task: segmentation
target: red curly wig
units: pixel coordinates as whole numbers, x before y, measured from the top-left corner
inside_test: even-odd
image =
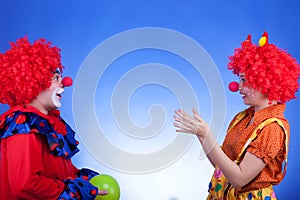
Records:
[[[253,44],[251,41],[251,35],[249,35],[245,41],[241,43],[241,47],[234,50],[234,55],[229,57],[228,69],[237,75],[241,73],[245,73],[246,84],[262,93],[267,95],[270,101],[274,100],[278,102],[284,103],[292,99],[296,98],[295,94],[299,87],[298,79],[300,72],[300,67],[295,58],[293,58],[290,54],[274,45],[268,43],[268,34],[265,32],[258,45]]]
[[[52,45],[52,43],[48,42],[44,39],[40,39],[31,44],[29,43],[27,36],[19,39],[14,43],[10,43],[11,48],[3,54],[0,54],[0,102],[3,104],[7,104],[11,106],[27,104],[37,97],[38,94],[44,90],[50,87],[53,74],[58,67],[61,72],[63,68],[61,61],[60,49]]]

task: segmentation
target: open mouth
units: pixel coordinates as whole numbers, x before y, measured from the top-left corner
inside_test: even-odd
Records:
[[[246,94],[242,92],[240,94],[243,99],[246,97]]]
[[[61,106],[60,99],[61,99],[61,95],[64,91],[64,89],[62,88],[56,88],[52,94],[52,101],[55,107],[58,108]]]
[[[61,95],[64,91],[64,89],[63,88],[59,88],[56,93],[56,96],[60,97],[59,98],[59,100],[62,96]]]

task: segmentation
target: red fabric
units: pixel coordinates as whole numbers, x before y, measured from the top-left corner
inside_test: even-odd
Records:
[[[31,133],[29,134],[18,134],[7,138],[1,139],[0,148],[0,199],[3,200],[28,199],[33,200],[53,200],[58,198],[65,186],[62,180],[72,177],[73,179],[78,171],[72,163],[70,159],[68,160],[62,157],[52,155],[49,150],[47,140],[44,135]]]

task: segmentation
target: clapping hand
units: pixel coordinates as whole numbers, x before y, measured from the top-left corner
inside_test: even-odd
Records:
[[[191,116],[184,111],[182,110],[176,110],[175,113],[174,118],[175,120],[174,125],[177,129],[176,128],[176,132],[180,132],[193,134],[203,138],[206,136],[209,131],[209,127],[207,123],[199,116],[198,112],[194,109],[193,110],[193,116]]]

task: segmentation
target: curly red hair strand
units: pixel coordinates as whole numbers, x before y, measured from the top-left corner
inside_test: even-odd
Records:
[[[3,54],[0,54],[0,103],[12,106],[30,103],[33,99],[35,99],[40,92],[50,87],[53,74],[58,67],[62,71],[63,67],[61,61],[60,48],[53,46],[51,42],[48,42],[44,39],[40,39],[31,44],[26,36],[17,40],[15,43],[11,42],[11,48]]]
[[[262,93],[267,95],[270,101],[275,100],[279,102],[284,103],[292,99],[296,98],[295,94],[300,86],[298,82],[300,71],[300,67],[295,58],[292,57],[287,51],[280,49],[273,44],[268,44],[268,34],[265,32],[263,36],[266,41],[260,42],[260,46],[256,45],[251,42],[251,36],[241,43],[241,47],[234,50],[234,55],[230,56],[229,57],[228,69],[231,70],[235,74],[245,73],[246,83],[253,88],[260,91]]]

